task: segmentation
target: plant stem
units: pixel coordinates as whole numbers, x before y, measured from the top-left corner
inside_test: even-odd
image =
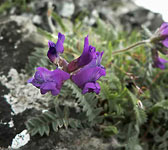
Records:
[[[114,51],[113,50],[112,55],[120,54],[118,53],[126,52],[132,49],[133,48],[137,47],[141,45],[143,45],[150,42],[150,40],[142,40],[144,41],[140,41],[133,44],[126,48],[119,50]]]

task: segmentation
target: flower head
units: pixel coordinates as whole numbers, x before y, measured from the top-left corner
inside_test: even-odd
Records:
[[[154,35],[151,39],[151,43],[153,43],[153,47],[151,53],[152,51],[153,66],[161,69],[165,69],[165,63],[167,63],[168,61],[164,59],[159,57],[159,53],[160,51],[163,55],[167,55],[168,53],[168,49],[167,51],[168,45],[168,22],[166,22],[162,23],[162,24],[158,30],[157,29]]]
[[[32,83],[35,87],[39,88],[41,92],[41,94],[44,94],[50,91],[51,91],[52,96],[53,95],[58,95],[62,86],[63,82],[71,77],[70,76],[68,73],[67,73],[59,69],[57,69],[53,71],[51,71],[47,69],[42,67],[38,67],[36,72],[34,76],[35,77],[33,77],[28,80],[28,83]]]
[[[154,60],[154,67],[156,67],[162,69],[162,70],[165,69],[165,63],[168,63],[168,61],[162,58],[158,57]]]
[[[72,80],[75,84],[79,85],[77,86],[83,90],[82,93],[84,94],[88,92],[96,92],[94,93],[99,94],[100,90],[100,85],[96,82],[101,76],[105,76],[106,75],[106,71],[104,67],[100,64],[101,62],[102,56],[104,52],[96,52],[96,54],[95,56],[90,63],[82,68],[74,75],[72,75]]]
[[[154,49],[152,49],[152,53],[153,63],[154,61],[153,65],[154,67],[162,69],[162,70],[165,69],[165,63],[168,63],[168,61],[164,59],[159,57],[158,51]]]
[[[59,33],[58,34],[58,39],[56,45],[54,42],[50,41],[48,41],[48,45],[49,49],[47,55],[51,62],[56,63],[57,59],[58,57],[59,59],[59,53],[63,53],[64,49],[63,42],[64,44],[65,36],[63,34]]]
[[[71,72],[72,72],[86,65],[92,61],[92,60],[95,56],[96,52],[96,48],[90,45],[89,44],[88,37],[89,36],[85,37],[84,43],[84,47],[82,55],[78,58],[69,63],[68,67],[68,71]]]
[[[164,22],[161,26],[159,30],[160,31],[161,39],[163,39],[162,42],[163,45],[168,48],[168,23],[166,22]]]

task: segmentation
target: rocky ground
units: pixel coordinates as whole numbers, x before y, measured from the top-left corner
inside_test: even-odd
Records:
[[[32,85],[27,85],[26,81],[29,77],[24,70],[25,66],[28,62],[28,57],[35,47],[44,47],[47,43],[46,39],[39,34],[36,27],[40,27],[50,32],[57,28],[57,23],[52,20],[52,18],[47,15],[48,11],[51,7],[64,19],[70,19],[72,24],[73,22],[80,12],[88,12],[80,18],[86,25],[96,27],[96,20],[98,17],[110,23],[118,30],[123,29],[129,32],[134,28],[139,28],[142,24],[151,29],[152,30],[156,29],[163,21],[160,15],[153,13],[148,10],[139,7],[129,0],[99,0],[101,1],[93,0],[65,0],[61,1],[57,0],[53,1],[47,0],[38,1],[36,0],[31,2],[27,5],[33,9],[33,11],[23,11],[17,6],[15,6],[2,12],[0,16],[0,65],[1,63],[0,72],[0,145],[1,149],[11,149],[12,141],[16,135],[26,129],[24,122],[34,114],[40,112],[44,109],[47,109],[47,104],[46,97],[40,95],[39,91],[33,89]],[[72,130],[73,129],[66,130],[62,129],[58,133],[52,132],[49,137],[45,136],[43,137],[37,136],[31,137],[29,143],[18,149],[23,150],[32,150],[36,149],[43,150],[98,150],[112,150],[118,142],[112,138],[108,139],[104,139],[92,129]]]

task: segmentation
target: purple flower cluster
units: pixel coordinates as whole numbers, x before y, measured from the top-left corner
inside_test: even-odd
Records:
[[[83,90],[82,93],[84,94],[88,92],[96,92],[94,93],[99,94],[100,90],[100,85],[96,82],[101,76],[105,76],[106,75],[106,71],[104,67],[99,63],[101,63],[101,59],[103,54],[103,52],[96,52],[96,53],[91,62],[89,63],[77,72],[76,74],[72,75],[72,79],[74,83],[78,85],[78,87],[82,89]]]
[[[168,23],[166,22],[164,22],[159,29],[158,34],[159,32],[159,36],[158,37],[160,38],[155,38],[160,40],[154,40],[154,43],[157,42],[156,47],[152,49],[152,54],[153,62],[154,62],[153,66],[161,69],[165,69],[165,63],[168,63],[168,61],[164,59],[159,57],[159,53],[158,52],[159,50],[162,54],[166,55],[168,54],[168,50],[165,48],[168,48]],[[160,45],[157,45],[158,44]]]
[[[105,68],[101,65],[101,62],[102,56],[104,52],[96,52],[96,48],[90,45],[89,44],[88,35],[85,39],[84,43],[84,47],[82,55],[78,58],[69,63],[69,64],[65,65],[66,61],[60,58],[59,53],[63,53],[64,49],[63,42],[64,44],[65,37],[62,33],[58,33],[58,39],[56,45],[54,42],[50,41],[48,43],[49,49],[47,55],[51,62],[55,64],[64,64],[63,66],[63,70],[57,69],[53,71],[51,71],[47,69],[42,67],[38,67],[36,72],[34,76],[27,81],[32,84],[36,87],[40,89],[42,95],[50,91],[52,95],[58,95],[60,92],[62,86],[65,81],[71,78],[71,79],[78,87],[82,89],[82,94],[84,94],[90,92],[94,92],[99,95],[100,90],[100,86],[98,82],[96,82],[101,76],[105,76],[106,72]]]

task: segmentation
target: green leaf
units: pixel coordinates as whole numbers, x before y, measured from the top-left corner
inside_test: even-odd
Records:
[[[155,112],[159,110],[159,109],[163,109],[168,110],[168,100],[163,100],[159,102],[158,101],[155,105],[154,104],[150,110],[151,111]]]
[[[63,112],[60,108],[59,106],[55,106],[55,110],[58,117],[63,118],[64,117],[64,113]]]
[[[52,120],[56,120],[56,118],[55,114],[50,111],[48,111],[43,114],[43,115],[47,117]]]
[[[47,123],[44,127],[44,130],[47,136],[49,136],[50,129],[48,124]]]
[[[52,122],[52,127],[55,132],[59,131],[58,130],[58,124],[57,120]]]
[[[45,125],[42,125],[38,127],[38,130],[40,135],[43,136],[45,132]]]
[[[118,131],[116,126],[110,125],[111,126],[106,126],[104,129],[105,134],[111,135],[118,134]]]
[[[61,18],[57,13],[53,12],[52,12],[51,16],[52,14],[52,16],[59,25],[60,25],[64,32],[67,31],[67,30],[63,23]]]

